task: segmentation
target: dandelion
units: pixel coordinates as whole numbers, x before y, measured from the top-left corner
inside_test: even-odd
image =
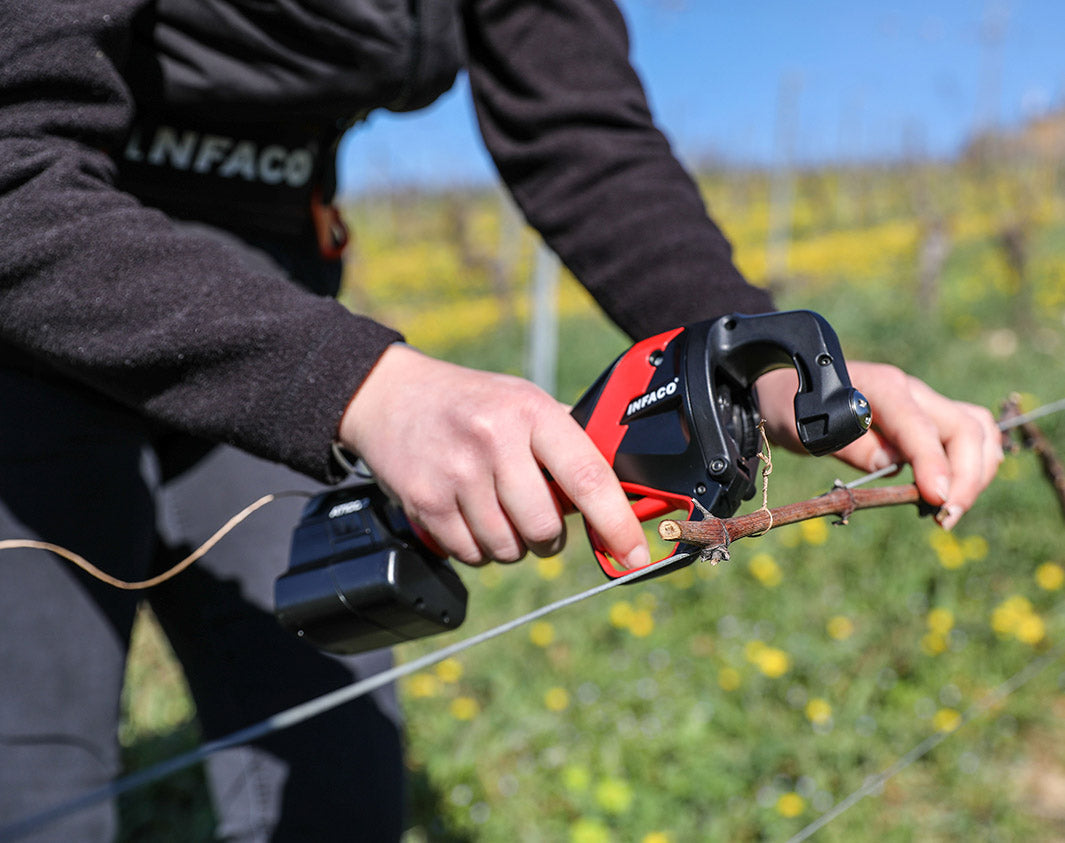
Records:
[[[537,572],[540,578],[547,581],[553,580],[559,577],[563,571],[563,564],[560,555],[537,559]]]
[[[961,544],[954,534],[941,530],[937,530],[929,534],[929,543],[936,554],[941,565],[948,570],[953,570],[961,567],[967,560]]]
[[[642,839],[640,843],[672,843],[672,838],[665,832],[657,831],[647,833]]]
[[[947,637],[943,634],[935,631],[924,634],[921,640],[921,649],[928,655],[933,656],[941,654],[947,650],[949,643]]]
[[[531,642],[538,647],[547,647],[554,641],[555,635],[555,631],[553,625],[549,622],[541,621],[535,623],[530,627],[529,636]]]
[[[950,609],[938,607],[933,609],[928,613],[927,620],[927,625],[930,632],[943,636],[950,632],[954,624],[954,618]]]
[[[936,730],[940,732],[951,732],[957,729],[961,725],[962,719],[961,715],[957,710],[950,708],[942,708],[937,711],[933,718],[933,725]]]
[[[591,818],[580,818],[573,823],[570,828],[570,837],[571,843],[609,843],[611,837],[608,828],[599,820]]]
[[[625,813],[630,807],[633,800],[633,792],[631,786],[623,780],[615,778],[608,778],[599,783],[595,791],[595,798],[598,805],[607,812],[617,814]]]
[[[647,637],[654,629],[654,621],[652,613],[645,609],[640,609],[634,611],[629,621],[628,628],[631,634],[640,638]]]
[[[749,561],[748,566],[753,576],[765,587],[772,588],[779,584],[782,579],[782,574],[777,562],[767,553],[756,553]]]
[[[1065,584],[1065,569],[1059,564],[1052,562],[1045,562],[1036,569],[1035,574],[1036,583],[1041,589],[1049,591],[1058,590]]]
[[[828,540],[828,528],[824,519],[810,519],[799,523],[802,540],[808,544],[813,545],[822,545]]]
[[[825,699],[816,697],[810,699],[805,706],[805,712],[806,716],[810,722],[816,725],[821,725],[826,723],[831,719],[832,713],[832,707]]]
[[[464,696],[459,696],[452,701],[449,707],[450,713],[456,720],[467,721],[474,719],[480,713],[480,707],[476,700],[470,697]]]
[[[614,603],[611,607],[609,613],[610,623],[617,628],[627,628],[631,619],[634,610],[631,604],[627,601],[622,600]]]
[[[574,792],[583,792],[587,790],[589,786],[591,777],[587,768],[580,765],[569,765],[563,771],[562,777],[563,783],[566,789]]]
[[[718,674],[718,683],[721,688],[726,691],[734,691],[740,687],[742,680],[739,671],[731,667],[725,667],[720,670]]]
[[[772,678],[777,678],[785,674],[790,668],[790,658],[786,652],[777,648],[765,647],[759,654],[756,663],[760,671],[766,676]]]
[[[434,669],[437,676],[442,682],[452,684],[458,682],[463,673],[463,668],[461,663],[453,658],[449,658],[440,662]]]
[[[415,698],[423,698],[435,696],[439,691],[440,687],[440,683],[437,677],[428,673],[418,673],[413,675],[407,680],[406,685],[407,690],[410,695]]]
[[[992,629],[1002,638],[1013,636],[1025,643],[1032,645],[1038,644],[1045,636],[1045,625],[1042,619],[1035,611],[1030,601],[1021,595],[1015,595],[1006,599],[993,610],[991,618]]]
[[[840,641],[848,639],[854,633],[854,624],[848,617],[840,615],[832,617],[827,623],[826,628],[829,636],[835,640]]]
[[[792,791],[783,794],[777,799],[776,808],[778,813],[787,818],[794,818],[800,816],[805,810],[805,800],[797,793]]]
[[[553,687],[547,691],[544,698],[545,705],[551,712],[560,712],[568,708],[570,701],[570,695],[564,688],[558,687]]]
[[[1016,638],[1024,643],[1031,645],[1037,644],[1043,640],[1045,636],[1045,624],[1043,620],[1039,615],[1032,613],[1021,618],[1014,633]]]

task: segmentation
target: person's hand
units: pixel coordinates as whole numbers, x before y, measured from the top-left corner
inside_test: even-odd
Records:
[[[948,529],[954,526],[984,488],[991,482],[1003,457],[1001,436],[991,412],[981,407],[947,398],[894,366],[863,362],[847,363],[853,385],[869,399],[873,413],[873,429],[834,455],[856,468],[870,472],[895,464],[910,463],[920,496],[930,504],[941,507],[940,525]],[[794,369],[781,369],[765,374],[757,384],[760,405],[770,438],[790,449],[802,452],[795,426],[792,400],[798,384]]]
[[[565,541],[563,515],[544,474],[545,468],[562,493],[578,508],[621,566],[634,569],[651,561],[646,538],[612,469],[565,406],[529,382],[513,377],[465,368],[431,358],[405,345],[390,345],[354,396],[339,425],[340,442],[366,461],[378,480],[400,503],[411,520],[427,531],[446,553],[465,564],[518,561],[528,549],[540,556],[557,553]]]

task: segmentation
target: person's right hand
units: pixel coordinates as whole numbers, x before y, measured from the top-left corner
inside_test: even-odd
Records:
[[[526,380],[452,365],[399,344],[388,347],[354,396],[340,422],[340,443],[364,459],[381,485],[398,500],[411,520],[427,531],[447,554],[472,566],[491,561],[514,562],[528,550],[540,556],[556,554],[564,543],[565,529],[561,511],[544,474],[545,468],[561,491],[585,517],[619,565],[634,569],[650,562],[648,543],[613,470],[565,406]]]

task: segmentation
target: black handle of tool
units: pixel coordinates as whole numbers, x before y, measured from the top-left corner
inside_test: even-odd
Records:
[[[838,338],[828,322],[818,314],[805,309],[754,316],[735,315],[713,322],[706,341],[716,354],[712,366],[725,373],[743,387],[752,385],[758,377],[775,368],[793,365],[799,376],[799,386],[794,402],[797,431],[803,446],[816,457],[838,450],[856,439],[870,427],[871,413],[868,402],[851,384]]]

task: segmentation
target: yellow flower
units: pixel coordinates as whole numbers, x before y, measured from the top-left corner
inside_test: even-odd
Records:
[[[763,674],[771,678],[778,678],[787,672],[790,668],[790,658],[787,653],[777,648],[767,647],[758,655],[757,665]]]
[[[993,610],[991,620],[992,629],[1002,638],[1012,635],[1022,642],[1032,645],[1038,644],[1045,638],[1045,623],[1036,612],[1028,599],[1020,595],[1015,595],[1006,599]]]
[[[746,660],[756,665],[763,651],[768,647],[765,643],[756,639],[748,642],[744,648],[744,653]]]
[[[943,634],[936,632],[930,632],[922,636],[921,643],[922,650],[927,654],[934,656],[945,652],[948,648],[948,640]]]
[[[406,683],[406,687],[411,696],[417,698],[422,698],[434,696],[439,692],[440,683],[436,676],[428,673],[418,673],[411,676]]]
[[[942,732],[951,732],[957,729],[961,725],[962,717],[958,711],[950,708],[944,708],[937,711],[933,719],[933,725],[936,730]]]
[[[650,610],[653,605],[652,601],[641,601],[643,607],[636,609],[627,601],[618,601],[611,606],[610,613],[610,622],[615,628],[626,629],[636,637],[645,637],[651,634],[654,628],[654,620]]]
[[[965,563],[966,557],[961,544],[953,533],[938,529],[929,534],[929,542],[943,567],[951,570],[959,568]]]
[[[541,558],[537,560],[537,573],[541,579],[549,581],[557,578],[563,573],[563,564],[560,556],[550,556],[552,557]]]
[[[1035,578],[1038,585],[1041,589],[1049,591],[1060,589],[1065,583],[1065,569],[1059,564],[1052,562],[1046,562],[1039,566],[1035,572]]]
[[[609,813],[620,814],[626,812],[630,807],[633,800],[633,792],[631,786],[622,779],[610,778],[600,782],[595,791],[595,798],[598,805]]]
[[[835,640],[842,641],[850,637],[854,631],[854,624],[847,616],[835,616],[828,621],[826,626],[829,636]]]
[[[576,792],[581,792],[586,791],[590,783],[590,775],[586,767],[579,765],[569,765],[563,771],[563,784],[569,790]]]
[[[725,667],[720,670],[718,674],[718,683],[721,688],[726,691],[732,691],[738,689],[741,684],[741,675],[736,669],[729,667]]]
[[[781,570],[773,558],[767,553],[756,553],[749,561],[748,566],[753,576],[764,586],[771,588],[779,584],[782,578]]]
[[[822,698],[810,698],[805,707],[805,713],[807,717],[812,723],[820,725],[829,721],[832,715],[832,708],[830,704]]]
[[[671,843],[672,839],[666,832],[656,831],[654,832],[650,832],[642,838],[641,843]]]
[[[462,721],[466,721],[471,720],[479,714],[480,708],[476,700],[470,697],[462,696],[455,698],[451,703],[449,709],[452,716],[456,719]]]
[[[550,623],[545,621],[541,621],[533,624],[530,629],[529,636],[532,643],[540,647],[547,647],[554,641],[555,635],[554,626]]]
[[[440,680],[446,683],[455,683],[460,679],[463,673],[463,668],[460,662],[452,658],[448,658],[439,663],[434,669],[437,676]]]
[[[950,632],[954,624],[954,618],[951,610],[943,607],[938,607],[933,609],[928,613],[927,620],[927,624],[930,631],[943,636]]]
[[[1025,643],[1032,645],[1037,644],[1045,638],[1045,623],[1039,615],[1032,613],[1020,619],[1014,633],[1017,639]]]
[[[654,628],[654,622],[653,615],[648,610],[640,609],[633,612],[632,616],[629,621],[628,627],[631,634],[640,638],[649,636]]]
[[[564,710],[569,706],[570,700],[569,694],[564,688],[558,687],[553,687],[546,692],[544,699],[546,707],[551,711],[556,712],[560,712]]]
[[[987,557],[989,550],[989,545],[987,541],[984,537],[978,535],[975,535],[964,538],[961,542],[961,549],[966,559],[975,561],[983,559]]]
[[[629,624],[634,610],[629,602],[623,600],[615,602],[611,607],[609,613],[610,623],[617,628],[627,628]]]
[[[788,792],[781,795],[777,800],[776,807],[778,813],[787,818],[794,818],[800,816],[805,810],[805,801],[798,793],[792,792]]]
[[[818,519],[812,519],[800,522],[800,529],[802,538],[807,544],[814,545],[820,545],[825,543],[828,538],[828,526],[823,518]]]
[[[571,843],[609,843],[611,837],[608,828],[599,820],[591,818],[580,818],[573,823],[570,828],[570,837]]]

